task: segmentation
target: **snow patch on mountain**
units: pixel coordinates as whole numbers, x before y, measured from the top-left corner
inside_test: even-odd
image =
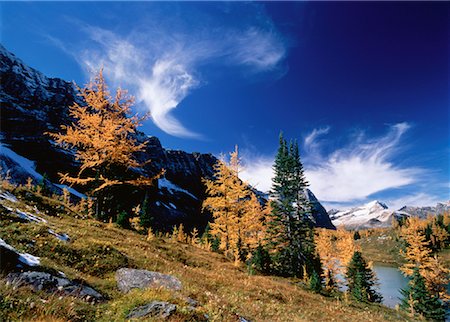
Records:
[[[25,172],[29,174],[30,176],[39,181],[43,179],[43,176],[36,171],[35,168],[35,163],[32,161],[22,156],[21,156],[4,145],[0,143],[0,158],[7,158],[17,165]]]
[[[342,226],[348,229],[360,229],[380,227],[387,227],[391,226],[393,218],[397,218],[411,216],[407,212],[390,210],[387,205],[379,201],[375,200],[362,206],[353,208],[349,210],[339,211],[334,211],[329,214],[333,224],[337,227]]]
[[[158,188],[160,189],[164,188],[168,190],[172,195],[174,191],[179,192],[186,194],[196,200],[198,200],[198,198],[196,197],[188,191],[178,186],[167,179],[165,178],[162,178],[158,179]]]

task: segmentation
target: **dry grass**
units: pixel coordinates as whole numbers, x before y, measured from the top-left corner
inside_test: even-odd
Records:
[[[13,290],[3,284],[0,289],[2,295],[0,305],[6,309],[0,311],[5,320],[25,320],[35,318],[39,321],[80,320],[123,321],[131,309],[154,300],[164,300],[177,304],[179,308],[171,321],[199,321],[206,313],[211,321],[237,321],[239,315],[253,321],[410,321],[406,315],[380,305],[370,305],[348,302],[343,299],[311,293],[294,280],[265,276],[250,276],[244,267],[237,267],[222,255],[206,251],[191,245],[184,244],[160,237],[147,242],[146,236],[90,219],[76,219],[75,214],[65,207],[63,212],[60,202],[49,199],[36,203],[37,207],[47,210],[47,214],[41,214],[55,231],[67,233],[71,239],[70,243],[63,242],[46,233],[46,225],[13,222],[4,211],[0,216],[0,237],[21,251],[41,256],[42,264],[48,268],[64,272],[70,278],[77,278],[85,281],[109,298],[107,302],[93,306],[71,298],[58,299],[44,293],[32,293],[27,289]],[[174,275],[183,282],[183,290],[177,294],[162,290],[137,290],[125,295],[118,292],[114,276],[115,268],[124,264],[122,254],[126,257],[128,267],[134,267]],[[68,254],[75,254],[78,265],[74,265],[69,259],[63,261],[55,255],[57,249]],[[195,311],[190,311],[183,297],[189,296],[201,303]],[[113,250],[122,255],[114,256],[95,255],[96,247]],[[38,309],[29,307],[28,297],[37,303],[42,299],[46,300]],[[16,207],[26,207],[23,199]]]

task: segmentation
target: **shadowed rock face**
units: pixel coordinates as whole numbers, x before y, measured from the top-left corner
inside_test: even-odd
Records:
[[[48,78],[36,70],[27,66],[19,59],[0,45],[0,95],[1,111],[0,140],[17,154],[35,162],[37,173],[46,174],[50,182],[58,182],[59,178],[58,173],[75,173],[78,166],[72,153],[54,146],[45,132],[60,132],[61,125],[68,124],[72,121],[68,113],[69,107],[76,101],[82,104],[73,84],[57,78]],[[164,185],[149,189],[150,202],[149,207],[157,229],[161,231],[169,231],[173,225],[183,224],[187,230],[197,227],[201,232],[211,217],[201,213],[201,205],[205,195],[205,189],[201,178],[213,178],[213,165],[218,161],[212,154],[190,153],[163,148],[158,138],[148,136],[140,132],[136,134],[139,141],[147,141],[146,150],[137,157],[142,161],[152,160],[144,169],[144,174],[150,176],[165,168]],[[16,182],[25,183],[28,176],[26,172],[22,174],[19,168],[6,158],[0,155],[0,166],[16,172],[13,178]],[[326,214],[315,196],[313,202],[315,210],[313,214],[318,226],[332,228]]]
[[[311,203],[312,209],[312,215],[315,222],[315,226],[317,227],[331,229],[336,229],[331,220],[326,210],[311,191],[309,189],[305,189],[304,193],[306,197],[307,200]]]
[[[24,272],[17,272],[9,273],[6,277],[6,282],[15,286],[29,286],[35,291],[45,291],[49,293],[55,293],[64,296],[72,296],[80,298],[90,302],[100,302],[104,300],[103,296],[91,287],[77,283],[66,278],[55,276],[49,273],[36,271],[28,271]]]

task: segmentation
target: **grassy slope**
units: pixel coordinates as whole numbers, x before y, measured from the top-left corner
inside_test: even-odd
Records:
[[[175,321],[200,320],[205,312],[214,321],[237,321],[237,314],[254,321],[409,321],[409,317],[380,305],[357,304],[340,299],[311,293],[289,279],[263,276],[249,276],[244,267],[236,267],[222,255],[205,251],[196,247],[162,238],[147,241],[146,236],[89,219],[76,219],[76,214],[65,207],[58,201],[16,191],[15,195],[22,195],[21,202],[14,204],[3,201],[1,202],[24,210],[33,203],[44,213],[40,215],[48,220],[48,224],[18,223],[0,206],[0,237],[20,251],[40,256],[42,265],[48,268],[63,272],[69,277],[84,280],[110,299],[104,304],[90,305],[72,298],[61,298],[42,293],[33,293],[26,288],[15,290],[0,282],[0,320],[30,320],[33,316],[36,320],[49,321],[80,320],[121,321],[133,307],[156,299],[169,301],[178,304],[180,308],[171,320]],[[126,295],[117,292],[114,271],[123,266],[152,270],[173,275],[179,278],[184,285],[180,295],[161,290],[136,290]],[[62,242],[47,233],[47,225],[59,233],[66,233],[72,238],[70,243]],[[196,311],[190,312],[181,296],[189,296],[199,301],[200,305]]]
[[[398,233],[394,230],[390,228],[378,229],[372,231],[369,237],[363,237],[355,243],[360,245],[363,255],[375,263],[398,267],[404,265],[404,258],[399,254],[402,247],[402,243],[398,236]],[[450,267],[450,249],[445,249],[439,252],[439,256],[448,267]]]

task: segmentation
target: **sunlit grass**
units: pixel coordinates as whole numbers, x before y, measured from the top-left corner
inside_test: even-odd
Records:
[[[174,241],[168,238],[156,238],[147,242],[147,236],[90,219],[76,219],[76,213],[57,200],[38,198],[30,194],[27,199],[38,200],[35,204],[49,224],[16,223],[3,208],[0,217],[0,237],[19,250],[40,256],[42,264],[51,271],[62,271],[70,278],[84,281],[106,296],[109,301],[92,306],[74,298],[59,298],[43,293],[33,293],[25,288],[16,290],[1,284],[2,307],[9,307],[1,313],[11,320],[27,320],[32,318],[49,321],[74,320],[123,321],[134,307],[148,303],[153,300],[167,301],[178,305],[177,313],[169,319],[173,321],[199,321],[207,314],[211,321],[237,321],[239,315],[254,321],[409,321],[408,316],[380,305],[360,304],[346,301],[343,297],[326,296],[310,292],[298,281],[277,277],[249,275],[245,266],[236,267],[233,262],[219,254],[210,252],[194,246]],[[183,289],[176,294],[162,289],[152,290],[135,290],[127,294],[120,293],[116,287],[114,270],[123,266],[144,269],[174,275],[182,281]],[[68,244],[47,233],[49,227],[70,236],[71,240]],[[201,304],[194,310],[190,309],[185,297],[191,297]],[[24,199],[14,206],[26,209]],[[28,301],[37,303],[32,309]]]

